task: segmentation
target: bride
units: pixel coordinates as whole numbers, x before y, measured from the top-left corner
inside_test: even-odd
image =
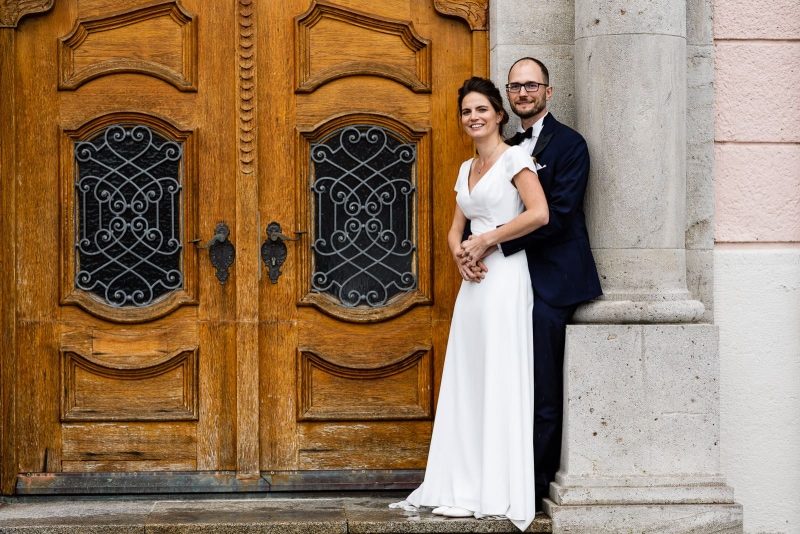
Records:
[[[521,531],[528,527],[535,515],[533,436],[533,389],[532,290],[525,256],[493,254],[497,244],[526,234],[548,223],[549,213],[533,160],[521,147],[509,147],[500,136],[508,117],[499,91],[490,80],[472,77],[460,88],[458,100],[462,126],[475,143],[478,157],[462,163],[455,186],[457,206],[448,236],[449,247],[463,280],[454,309],[424,483],[406,498],[410,505],[435,507],[432,513],[450,517],[473,517],[501,516],[510,519]],[[462,236],[468,219],[473,236],[462,243]],[[487,274],[477,273],[475,262],[483,260]]]

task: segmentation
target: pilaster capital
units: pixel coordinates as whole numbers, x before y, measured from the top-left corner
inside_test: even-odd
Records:
[[[0,0],[0,28],[5,27],[10,27],[15,28],[18,24],[21,18],[29,14],[42,13],[50,10],[54,4],[54,0]]]

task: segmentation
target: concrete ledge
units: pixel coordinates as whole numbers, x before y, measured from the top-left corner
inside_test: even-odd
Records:
[[[504,533],[519,532],[510,521],[463,519],[450,519],[432,515],[429,511],[411,512],[388,508],[389,504],[403,499],[402,495],[385,496],[298,498],[294,499],[257,497],[248,499],[134,500],[119,498],[112,500],[29,500],[0,504],[0,534],[9,533],[62,534],[68,533],[93,534],[107,533],[158,534],[200,533],[231,534],[242,532],[280,534],[289,533],[330,534],[337,533]],[[541,513],[526,532],[551,533],[551,520]]]
[[[552,501],[544,500],[544,509],[553,516],[553,534],[606,534],[656,532],[663,534],[742,534],[743,530],[742,523],[743,513],[741,505],[735,504],[661,505],[591,506],[557,506]]]

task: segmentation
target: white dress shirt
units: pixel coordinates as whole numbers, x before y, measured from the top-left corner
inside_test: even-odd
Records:
[[[529,155],[532,154],[533,151],[543,126],[543,122],[544,118],[550,112],[546,112],[537,122],[533,124],[532,129],[532,134],[531,138],[525,139],[521,142],[519,146],[523,147]],[[518,127],[518,132],[524,132],[525,130],[520,124]]]

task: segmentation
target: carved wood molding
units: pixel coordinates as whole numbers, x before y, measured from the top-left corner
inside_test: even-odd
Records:
[[[331,355],[325,355],[313,349],[302,347],[298,348],[298,373],[297,377],[298,421],[339,421],[343,420],[364,421],[403,419],[408,420],[428,420],[432,418],[432,346],[418,346],[407,353],[389,357],[389,362],[375,365],[346,365]]]
[[[178,349],[167,357],[136,365],[116,365],[106,360],[101,360],[85,353],[76,347],[62,347],[62,421],[177,421],[198,419],[198,348]]]
[[[180,90],[193,92],[197,90],[197,27],[194,15],[184,10],[178,2],[172,1],[139,8],[110,16],[77,21],[71,32],[59,41],[59,90],[74,90],[90,80],[116,73],[135,73],[147,75],[166,81]],[[180,59],[173,65],[167,64],[156,55],[149,59],[138,55],[149,48],[143,47],[141,51],[128,51],[128,57],[118,57],[118,52],[110,53],[103,45],[102,39],[111,39],[115,31],[123,31],[127,27],[148,22],[161,17],[169,17],[175,24],[172,33],[159,29],[146,37],[154,41],[179,40],[181,47]],[[96,46],[96,50],[88,50],[96,57],[92,62],[84,65],[76,65],[76,53],[80,47]]]
[[[489,0],[434,0],[434,6],[437,12],[445,15],[457,17],[465,20],[473,31],[484,30],[488,30],[489,14],[488,16]]]
[[[256,114],[255,103],[255,55],[254,22],[252,0],[240,0],[238,14],[239,33],[237,50],[238,54],[239,76],[239,125],[238,142],[240,166],[240,172],[248,175],[254,173],[255,145],[255,122],[254,118]]]
[[[361,75],[385,77],[407,86],[413,91],[419,93],[429,93],[431,89],[431,64],[430,41],[417,34],[411,22],[389,19],[316,1],[311,3],[309,10],[296,18],[296,61],[297,93],[311,92],[330,81],[344,77]],[[356,60],[351,60],[344,57],[328,58],[330,65],[317,70],[312,69],[312,55],[320,62],[320,54],[328,50],[333,56],[338,52],[336,43],[321,42],[312,52],[312,36],[316,27],[323,21],[346,24],[348,28],[394,36],[408,49],[409,56],[413,54],[415,66],[413,70],[398,64],[392,64],[387,57],[363,58]]]
[[[54,0],[0,0],[0,27],[16,27],[22,17],[32,14],[41,13],[48,11],[54,6]]]

